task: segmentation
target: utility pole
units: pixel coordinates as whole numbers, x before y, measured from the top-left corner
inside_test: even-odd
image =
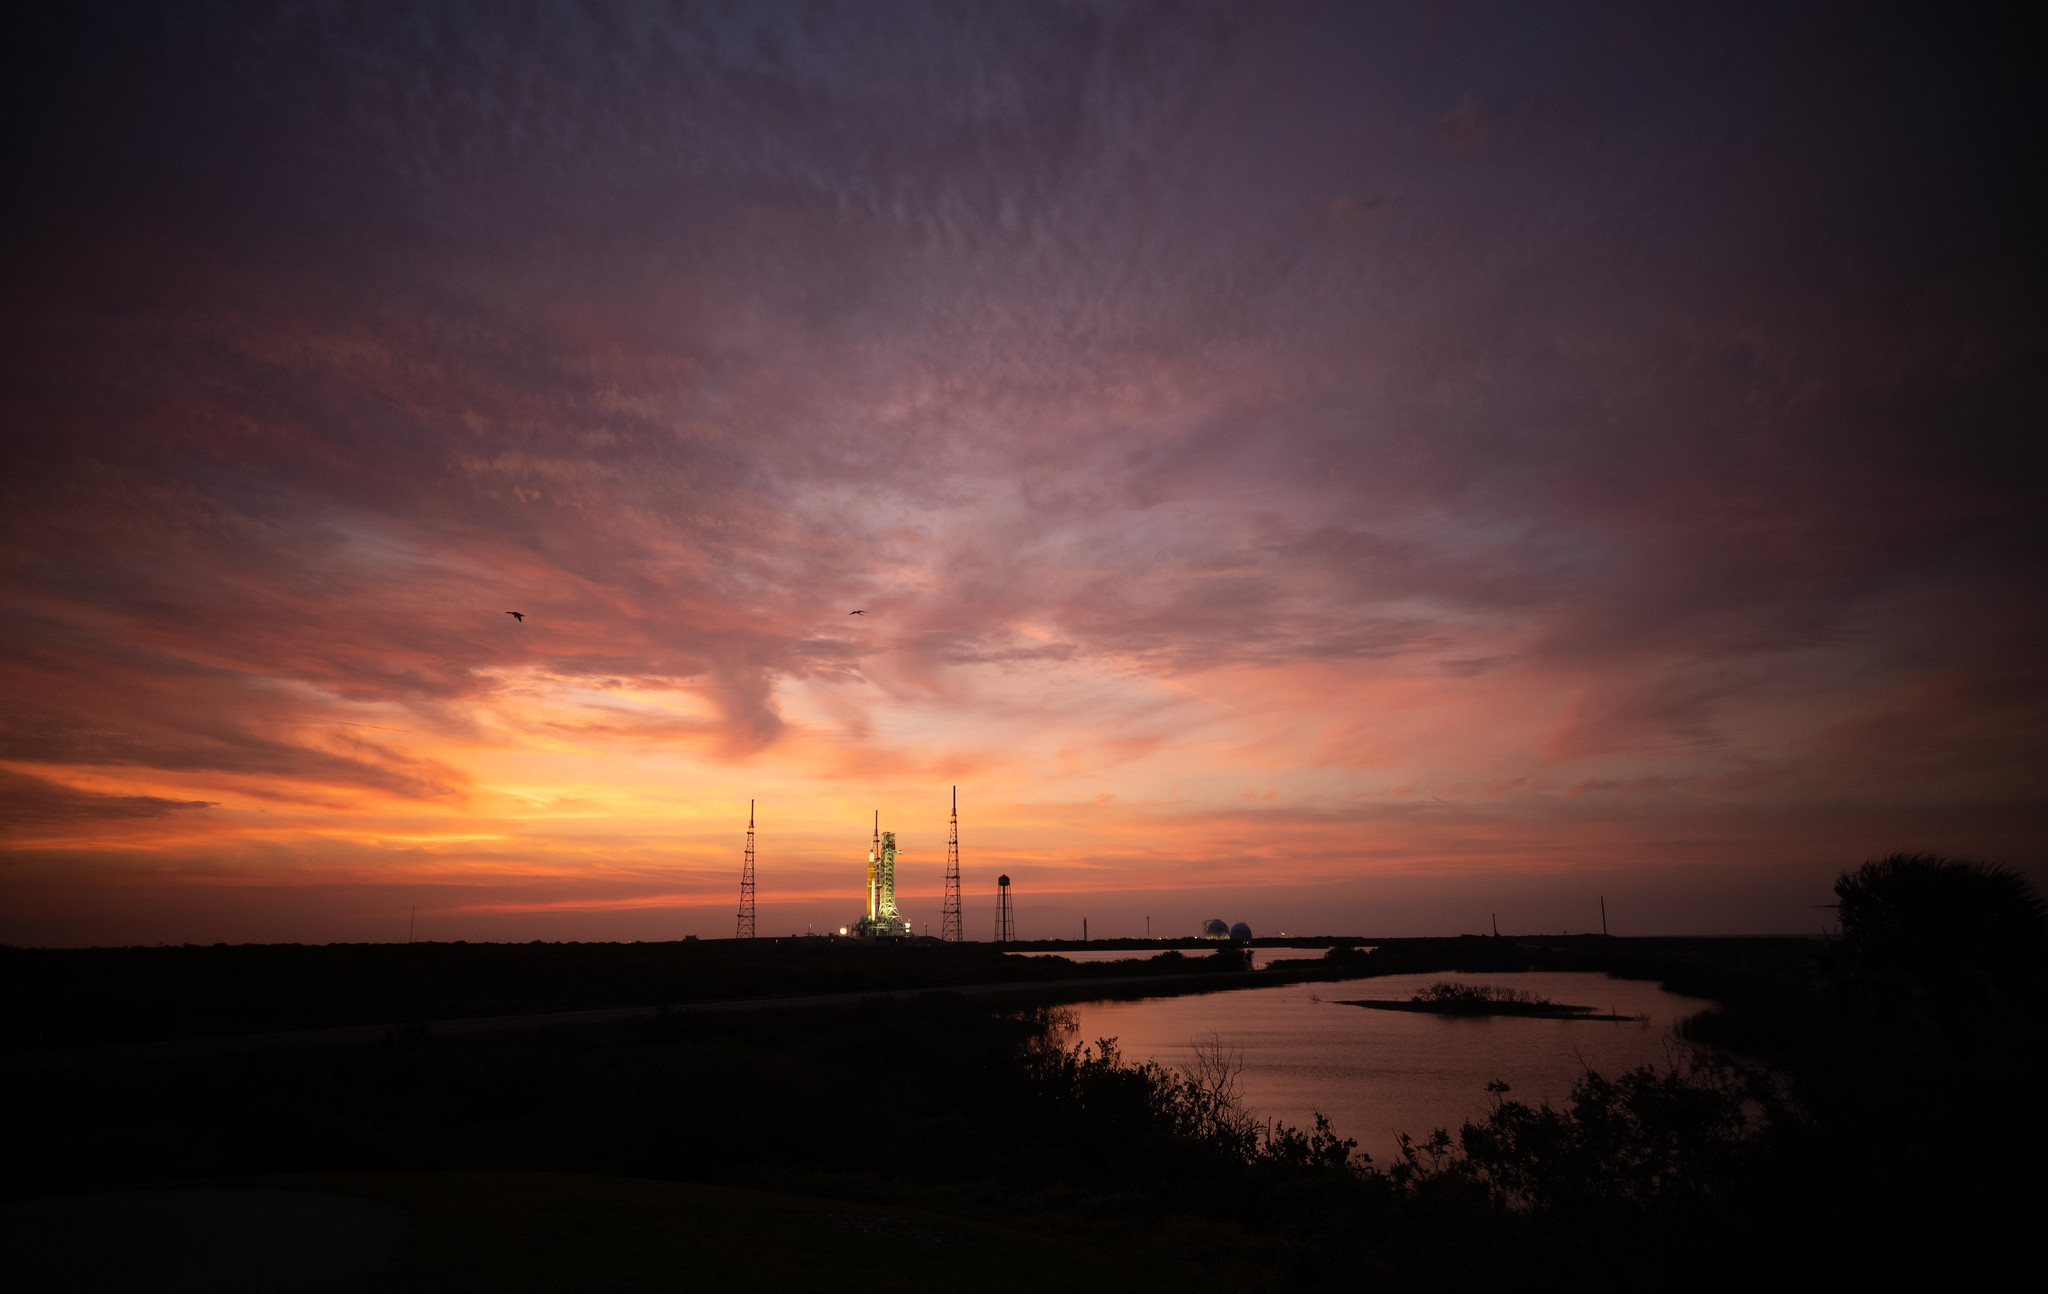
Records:
[[[941,941],[958,942],[965,940],[961,903],[961,888],[957,802],[957,785],[952,790],[952,809],[950,822],[942,913]]]
[[[1149,913],[1145,918],[1146,924],[1146,936],[1148,940],[1151,938],[1150,921]]]
[[[754,801],[750,799],[749,820],[745,844],[740,906],[737,920],[736,939],[750,939],[756,937],[756,923],[755,828]]]
[[[1088,928],[1088,921],[1086,917],[1083,918],[1083,942],[1089,941]]]
[[[1603,937],[1608,937],[1608,928],[1606,912],[1604,902],[1604,896],[1601,896],[1600,903]]]
[[[1492,928],[1493,936],[1497,938],[1499,936],[1497,920],[1497,914],[1492,915]]]

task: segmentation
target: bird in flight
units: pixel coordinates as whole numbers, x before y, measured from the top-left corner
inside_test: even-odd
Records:
[[[866,615],[864,610],[853,610],[848,613],[849,615],[860,616]]]
[[[524,618],[523,613],[515,611],[508,611],[503,613],[514,617],[516,621],[523,623]]]

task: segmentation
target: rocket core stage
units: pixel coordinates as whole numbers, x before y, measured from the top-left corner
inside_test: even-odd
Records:
[[[868,856],[867,879],[867,913],[852,928],[853,934],[868,936],[909,936],[912,926],[898,911],[895,893],[895,860],[898,852],[893,831],[885,834],[879,830],[879,816],[877,812],[874,840]]]

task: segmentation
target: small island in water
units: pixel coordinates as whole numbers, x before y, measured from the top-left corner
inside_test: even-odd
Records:
[[[1404,1011],[1450,1016],[1488,1016],[1503,1015],[1539,1018],[1608,1021],[1634,1021],[1643,1017],[1615,1014],[1596,1014],[1596,1007],[1554,1003],[1548,998],[1512,989],[1494,986],[1438,982],[1407,1000],[1350,1000],[1337,1003],[1379,1010]]]

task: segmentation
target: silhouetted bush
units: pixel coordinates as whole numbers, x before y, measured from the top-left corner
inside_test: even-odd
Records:
[[[1441,1133],[1420,1150],[1404,1138],[1404,1161],[1393,1170],[1402,1179],[1454,1172],[1479,1183],[1500,1206],[1540,1210],[1579,1209],[1612,1204],[1667,1207],[1674,1196],[1727,1194],[1739,1185],[1763,1142],[1758,1134],[1782,1113],[1777,1093],[1766,1078],[1723,1059],[1698,1056],[1671,1068],[1639,1067],[1611,1080],[1589,1069],[1575,1084],[1563,1110],[1507,1099],[1508,1085],[1498,1082],[1488,1085],[1496,1103],[1484,1121],[1463,1124],[1452,1155]]]

